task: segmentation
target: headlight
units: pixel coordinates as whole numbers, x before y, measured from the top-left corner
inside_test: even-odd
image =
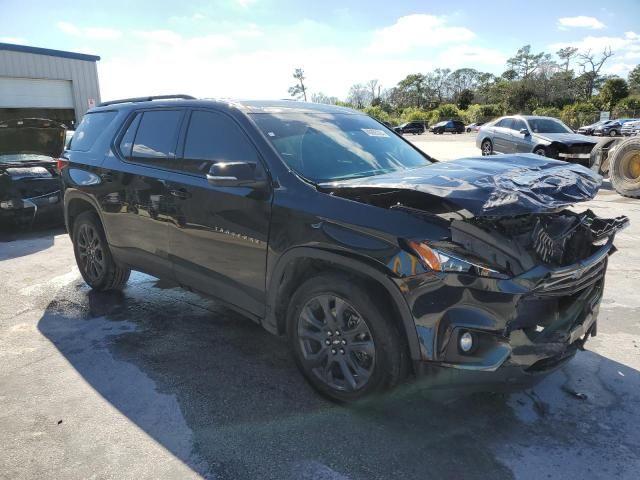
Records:
[[[509,278],[507,275],[480,264],[461,259],[447,252],[432,247],[423,242],[408,241],[408,243],[420,259],[426,268],[436,271],[450,273],[465,273],[485,277],[503,279]]]

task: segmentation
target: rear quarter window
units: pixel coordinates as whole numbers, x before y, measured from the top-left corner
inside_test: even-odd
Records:
[[[72,151],[81,151],[85,152],[91,149],[100,135],[107,129],[117,115],[117,111],[106,111],[102,112],[89,113],[85,115],[72,137],[71,142],[68,149]]]

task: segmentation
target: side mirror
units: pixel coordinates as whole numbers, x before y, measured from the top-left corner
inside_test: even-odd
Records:
[[[524,135],[525,136],[529,136],[530,134],[529,130],[525,128],[521,129],[520,129],[519,133]]]
[[[210,185],[221,187],[241,187],[262,188],[266,186],[267,182],[265,178],[257,178],[257,166],[256,162],[219,162],[211,165],[210,169],[206,176]]]

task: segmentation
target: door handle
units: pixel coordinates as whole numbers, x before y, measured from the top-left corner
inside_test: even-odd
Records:
[[[187,199],[191,197],[191,193],[186,190],[187,189],[181,188],[179,189],[175,189],[169,190],[170,194],[175,197],[182,200]]]

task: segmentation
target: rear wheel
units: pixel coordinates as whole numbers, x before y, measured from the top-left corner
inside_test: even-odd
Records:
[[[313,387],[326,397],[339,402],[349,402],[391,388],[407,376],[408,356],[397,328],[388,321],[391,317],[386,306],[371,295],[358,280],[340,274],[322,274],[305,282],[295,293],[288,308],[288,329],[289,339],[299,368]]]
[[[115,290],[122,289],[128,281],[130,270],[117,265],[113,260],[100,220],[96,213],[88,211],[79,215],[73,224],[73,238],[74,253],[79,270],[86,283],[96,290]]]
[[[612,185],[617,192],[624,196],[635,198],[640,198],[640,138],[631,138],[621,142],[611,154],[609,161],[609,172]]]
[[[614,129],[610,131],[609,134],[610,137],[614,137],[618,136],[618,132]]]
[[[485,156],[492,155],[493,153],[493,145],[491,141],[492,140],[486,139],[482,141],[481,147],[482,155]]]

